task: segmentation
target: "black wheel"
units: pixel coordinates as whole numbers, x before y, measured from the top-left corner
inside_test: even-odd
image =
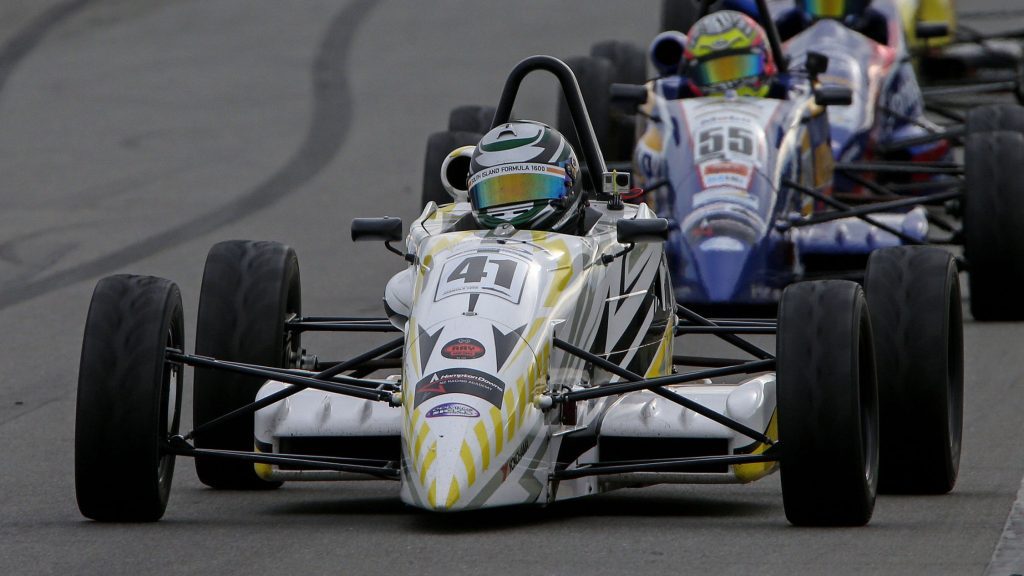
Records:
[[[453,132],[449,131],[435,133],[430,136],[427,143],[424,165],[423,184],[420,209],[431,201],[440,205],[453,202],[451,195],[445,190],[440,177],[441,166],[448,154],[459,147],[478,144],[483,134],[471,132]]]
[[[631,43],[616,41],[606,41],[593,45],[591,52],[592,57],[608,59],[612,64],[612,82],[637,85],[645,83],[647,79],[646,68],[647,57],[643,49]],[[608,148],[603,150],[606,157],[613,160],[626,161],[631,160],[636,140],[637,115],[609,105],[610,119],[608,129],[607,144]]]
[[[449,116],[448,132],[468,132],[482,135],[489,131],[496,111],[495,107],[490,106],[468,105],[464,105],[452,109]]]
[[[699,0],[663,0],[661,14],[661,31],[673,30],[687,33],[693,25],[699,18],[700,11]],[[717,0],[712,5],[711,12],[721,7],[721,0]]]
[[[273,367],[294,367],[301,353],[299,333],[287,333],[284,323],[301,315],[301,297],[298,259],[291,248],[275,242],[227,241],[213,245],[206,261],[199,304],[195,349],[198,355]],[[194,425],[198,427],[220,416],[252,402],[265,380],[216,370],[196,368],[194,380]],[[253,464],[239,461],[196,457],[196,469],[200,480],[208,486],[226,489],[259,489],[278,487],[280,483],[263,481],[255,472]],[[195,436],[196,446],[200,448],[246,451],[253,450],[253,415],[249,414],[219,424]]]
[[[591,56],[597,58],[604,58],[612,62],[613,68],[612,82],[634,84],[642,84],[647,81],[646,66],[646,55],[644,49],[632,43],[610,40],[594,44],[591,49]]]
[[[613,63],[605,58],[583,57],[574,57],[565,60],[573,72],[579,85],[596,138],[606,160],[617,160],[609,154],[613,147],[609,141],[610,111],[610,89],[614,75]],[[580,140],[578,136],[566,101],[559,90],[557,116],[557,128],[567,139],[576,151],[581,151]]]
[[[1024,108],[1018,105],[990,104],[975,107],[969,110],[966,119],[966,126],[968,134],[998,131],[1024,132]]]
[[[782,453],[780,474],[786,515],[791,524],[803,526],[851,526],[867,524],[871,516],[877,490],[879,449],[878,440],[878,406],[871,324],[863,291],[856,283],[832,280],[797,283],[786,288],[780,301],[777,341],[777,392],[779,437]]]
[[[1003,131],[968,134],[965,150],[966,188],[963,204],[963,224],[964,254],[968,263],[971,312],[977,321],[1007,321],[1024,319],[1024,299],[1020,298],[1018,287],[1024,284],[1024,207],[1024,179],[1020,178],[1019,167],[1024,165],[1024,133]]]
[[[877,250],[870,255],[864,282],[871,314],[879,386],[880,448],[879,484],[881,491],[891,493],[941,494],[954,488],[958,473],[962,432],[963,394],[963,337],[959,282],[955,260],[950,253],[940,248],[908,246]]]
[[[184,324],[180,292],[176,285],[164,279],[145,276],[116,275],[102,279],[95,288],[87,317],[79,370],[75,430],[75,481],[78,506],[83,516],[100,521],[156,521],[164,515],[173,476],[175,456],[162,449],[168,438],[179,432],[182,386],[182,367],[165,362],[165,350],[169,348],[184,349]]]

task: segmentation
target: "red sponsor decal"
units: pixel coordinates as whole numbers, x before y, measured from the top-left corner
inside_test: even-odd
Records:
[[[449,359],[468,360],[480,358],[486,353],[484,346],[477,340],[470,338],[459,338],[449,342],[442,348],[441,352],[442,356]]]
[[[747,165],[736,163],[727,162],[723,163],[716,163],[709,165],[704,168],[705,175],[728,174],[734,174],[746,177],[750,174],[750,169]]]

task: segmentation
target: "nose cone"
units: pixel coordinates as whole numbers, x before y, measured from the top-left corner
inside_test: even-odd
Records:
[[[478,473],[482,471],[480,443],[474,428],[481,427],[485,439],[488,431],[481,425],[479,418],[472,416],[477,410],[465,404],[451,402],[438,405],[439,411],[453,414],[467,412],[468,416],[449,416],[437,419],[417,418],[412,427],[412,433],[404,438],[405,466],[406,482],[404,482],[403,498],[406,502],[431,511],[453,511],[467,508],[467,499],[463,498],[470,487],[476,483]]]
[[[720,236],[707,239],[695,246],[693,251],[694,263],[700,283],[708,301],[714,303],[727,303],[734,300],[747,283],[746,269],[751,252],[751,246],[731,237]]]

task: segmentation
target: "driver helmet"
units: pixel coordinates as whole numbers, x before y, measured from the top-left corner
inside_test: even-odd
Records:
[[[766,33],[752,18],[740,12],[728,10],[723,10],[708,15],[697,21],[688,33],[686,56],[687,73],[691,89],[697,96],[720,96],[733,90],[738,96],[767,96],[777,69],[769,45]]]
[[[863,14],[870,4],[872,0],[796,0],[796,7],[813,20],[822,19],[834,19],[843,20],[851,16],[859,16]]]
[[[580,170],[576,155],[567,140],[557,131],[542,123],[522,120],[509,122],[492,129],[483,136],[472,155],[468,180],[468,196],[479,223],[488,229],[504,224],[509,224],[518,229],[558,231],[576,220],[583,202],[580,186]]]

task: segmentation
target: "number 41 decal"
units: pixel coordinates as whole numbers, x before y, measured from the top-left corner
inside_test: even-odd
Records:
[[[471,253],[467,255],[456,256],[447,261],[442,268],[435,299],[437,301],[454,295],[474,293],[495,295],[514,303],[519,303],[528,268],[527,263],[504,254],[482,255],[478,253]]]

